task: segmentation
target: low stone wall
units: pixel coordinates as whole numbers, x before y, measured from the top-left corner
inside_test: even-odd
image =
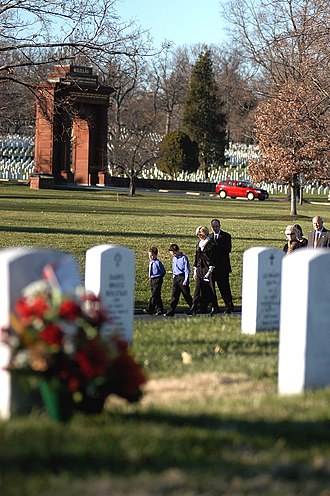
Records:
[[[159,189],[176,190],[183,190],[205,192],[215,192],[216,183],[209,183],[180,181],[170,180],[148,179],[136,179],[136,187],[141,188]],[[112,186],[123,187],[128,188],[129,184],[129,178],[111,176],[107,177],[106,184],[108,186]]]

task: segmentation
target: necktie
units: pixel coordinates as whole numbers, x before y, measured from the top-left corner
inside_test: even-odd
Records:
[[[317,231],[315,233],[314,246],[314,250],[317,247],[319,239],[320,233],[321,232]]]

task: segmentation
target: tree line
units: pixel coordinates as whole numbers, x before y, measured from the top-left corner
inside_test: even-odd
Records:
[[[310,178],[329,178],[329,20],[330,7],[328,0],[225,0],[220,2],[228,30],[227,41],[220,45],[205,46],[201,45],[174,47],[168,44],[156,51],[148,33],[134,22],[124,22],[116,13],[116,0],[69,0],[64,3],[60,0],[6,0],[0,3],[0,133],[34,131],[34,85],[45,80],[54,63],[92,66],[102,82],[115,88],[109,112],[110,160],[119,172],[124,172],[131,180],[130,194],[134,194],[134,180],[143,168],[150,167],[157,161],[158,167],[174,177],[180,169],[193,170],[201,166],[207,178],[209,167],[223,165],[225,148],[230,141],[260,144],[260,159],[249,164],[249,173],[253,180],[281,181],[291,186],[291,214],[296,215],[296,192]]]

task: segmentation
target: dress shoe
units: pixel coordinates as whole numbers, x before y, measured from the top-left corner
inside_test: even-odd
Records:
[[[174,315],[174,311],[169,311],[165,313],[164,316],[167,317],[173,317]]]
[[[163,315],[163,312],[161,311],[157,311],[157,313],[156,311],[154,315],[158,316]]]
[[[212,317],[217,314],[218,314],[219,311],[218,308],[212,307],[211,311],[209,315],[211,316],[209,317]]]
[[[195,316],[196,314],[196,310],[194,308],[190,308],[188,312],[187,311],[187,316]]]

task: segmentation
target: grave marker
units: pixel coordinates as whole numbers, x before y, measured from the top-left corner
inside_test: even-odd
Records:
[[[74,258],[65,253],[54,250],[29,248],[25,247],[18,247],[0,250],[0,271],[1,275],[0,286],[0,327],[8,327],[10,320],[10,312],[14,310],[15,303],[20,296],[23,289],[28,285],[33,282],[41,279],[45,265],[50,264],[58,274],[58,285],[66,290],[73,289],[80,284],[80,277],[78,267]],[[8,365],[10,354],[10,350],[7,345],[0,342],[0,418],[9,419],[12,413],[27,413],[31,410],[32,404],[19,388],[19,384],[17,380],[13,380],[9,372],[2,369]],[[61,272],[61,268],[65,268],[65,275]]]
[[[315,389],[330,386],[330,343],[329,320],[330,290],[329,280],[330,268],[330,251],[324,247],[316,250],[298,250],[283,260],[282,274],[280,329],[278,389],[279,394],[298,394],[310,389]]]
[[[107,310],[111,318],[111,322],[107,324],[104,330],[104,335],[110,335],[118,333],[129,342],[132,342],[133,336],[134,300],[135,270],[135,261],[134,252],[128,248],[114,245],[100,245],[89,249],[86,253],[85,286],[86,290],[91,291],[101,298],[101,306]]]
[[[274,248],[258,247],[254,247],[245,251],[243,257],[242,305],[242,311],[241,328],[243,333],[251,334],[261,331],[279,330],[280,308],[281,268],[282,261],[284,254],[282,251]]]

